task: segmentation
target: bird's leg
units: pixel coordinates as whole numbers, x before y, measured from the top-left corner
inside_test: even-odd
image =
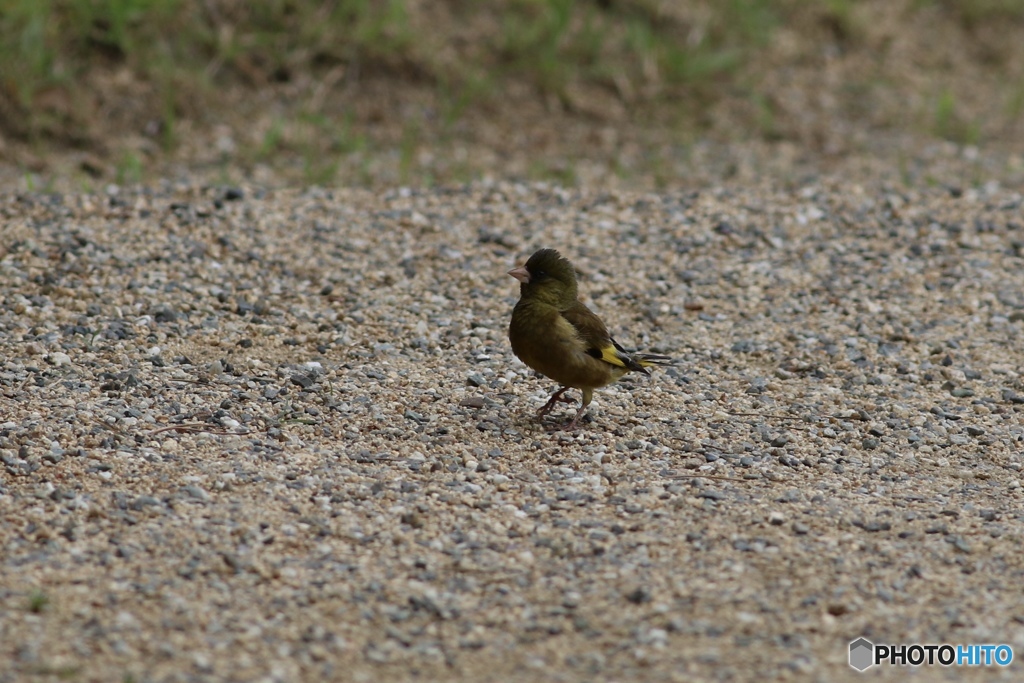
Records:
[[[582,395],[581,406],[571,420],[560,428],[565,431],[575,431],[579,426],[579,421],[586,412],[593,396],[593,389],[581,389]]]
[[[539,415],[543,416],[551,411],[557,402],[565,402],[569,403],[574,402],[570,399],[564,397],[561,395],[571,387],[565,386],[556,391],[549,399],[547,403],[537,411]]]
[[[581,405],[575,415],[570,421],[559,427],[560,430],[567,431],[574,431],[579,428],[578,420],[583,416],[587,409],[587,405]]]

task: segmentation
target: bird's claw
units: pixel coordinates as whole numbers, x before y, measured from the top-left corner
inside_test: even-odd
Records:
[[[563,387],[554,393],[549,399],[545,405],[538,409],[537,413],[539,416],[543,416],[549,413],[557,402],[574,403],[573,399],[563,396],[564,392],[568,390],[569,387]]]
[[[561,431],[572,432],[578,430],[582,426],[578,423],[585,417],[586,412],[586,408],[584,407],[578,411],[571,420],[562,424],[551,425],[547,428],[551,431]]]

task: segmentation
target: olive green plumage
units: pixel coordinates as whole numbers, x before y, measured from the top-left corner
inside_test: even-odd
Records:
[[[582,404],[573,419],[565,425],[565,429],[574,429],[592,400],[594,390],[614,382],[631,370],[648,374],[646,366],[672,363],[669,357],[651,354],[628,353],[612,339],[603,321],[579,300],[575,267],[554,249],[541,249],[532,255],[524,265],[508,272],[520,282],[520,299],[514,308],[509,330],[512,352],[530,367],[562,385],[539,412],[543,415],[550,411],[557,401],[571,402],[561,395],[570,388],[578,388],[582,394]]]

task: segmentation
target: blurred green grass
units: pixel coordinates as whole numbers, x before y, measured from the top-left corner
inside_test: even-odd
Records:
[[[783,29],[827,28],[847,47],[865,32],[856,0],[440,0],[427,3],[405,0],[0,0],[0,132],[31,145],[88,148],[104,133],[101,118],[119,106],[102,99],[125,98],[121,116],[146,129],[164,154],[178,148],[182,120],[196,121],[215,108],[227,88],[256,91],[302,82],[301,96],[277,114],[262,138],[238,152],[251,163],[270,163],[281,151],[299,154],[307,181],[330,183],[338,169],[338,155],[366,155],[374,143],[350,112],[325,111],[325,91],[375,76],[433,92],[442,135],[457,136],[456,125],[469,111],[498,107],[513,83],[572,112],[579,106],[579,89],[603,93],[623,105],[634,125],[673,104],[691,135],[702,126],[701,116],[718,98],[741,91],[752,112],[750,128],[768,141],[781,136],[772,97],[757,85],[759,63]],[[990,20],[1024,21],[1024,0],[908,0],[909,13],[935,11],[970,30]],[[948,87],[939,94],[927,124],[937,136],[964,143],[978,141],[977,123],[962,120],[958,99]],[[393,142],[403,182],[415,176],[417,150],[431,134],[420,120],[407,123]],[[144,178],[146,158],[131,150],[119,154],[117,178]],[[109,87],[124,81],[146,85],[143,89]],[[1006,106],[1021,109],[1020,95]]]
[[[227,82],[253,85],[286,81],[301,72],[319,74],[339,64],[366,72],[390,73],[434,84],[452,117],[481,98],[500,91],[505,78],[523,79],[541,92],[561,97],[573,83],[591,83],[617,90],[623,97],[649,99],[682,85],[697,86],[735,70],[755,47],[768,40],[776,16],[770,0],[727,0],[702,4],[699,25],[662,12],[663,3],[647,0],[593,2],[572,0],[452,0],[440,3],[448,20],[421,11],[414,26],[407,0],[341,0],[314,2],[279,0],[255,3],[219,0],[0,0],[0,83],[4,94],[23,116],[21,121],[4,121],[18,136],[70,135],[77,124],[74,105],[56,109],[45,95],[59,87],[73,103],[86,74],[95,69],[127,68],[140,78],[153,82],[168,101],[163,106],[166,127],[173,128],[173,111],[187,110],[189,100]],[[478,35],[467,35],[466,27],[479,28]]]

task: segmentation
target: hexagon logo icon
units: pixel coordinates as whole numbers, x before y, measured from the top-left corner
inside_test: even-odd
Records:
[[[862,672],[873,665],[873,643],[862,637],[849,643],[849,665],[855,669]]]

